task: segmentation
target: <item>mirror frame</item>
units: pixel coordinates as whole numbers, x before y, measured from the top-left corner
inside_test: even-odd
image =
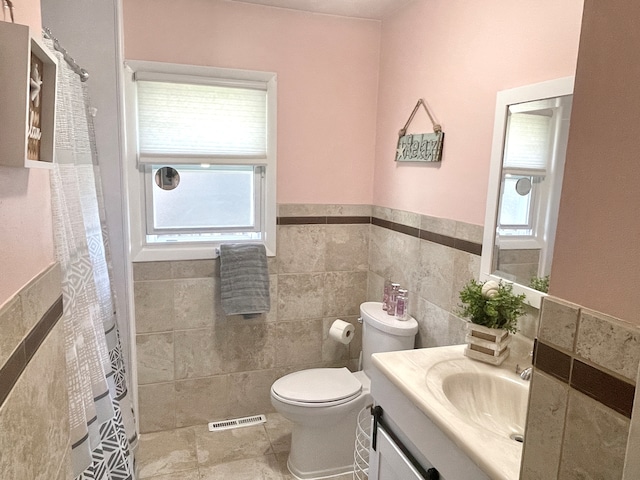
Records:
[[[509,105],[573,94],[574,86],[574,77],[570,76],[497,92],[488,187],[480,270],[480,281],[492,280],[513,283],[513,291],[518,294],[525,293],[527,303],[536,309],[540,308],[542,300],[547,294],[517,283],[512,282],[492,274],[492,259],[493,255],[502,171],[502,166]]]

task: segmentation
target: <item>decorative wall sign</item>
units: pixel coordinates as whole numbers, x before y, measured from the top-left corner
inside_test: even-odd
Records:
[[[28,26],[0,21],[0,99],[0,110],[3,120],[0,130],[0,166],[23,167],[52,168],[55,155],[55,113],[56,91],[57,59],[41,39],[40,33],[32,35]]]
[[[395,160],[399,162],[440,162],[442,158],[442,152],[444,137],[444,133],[440,125],[435,122],[426,105],[423,99],[419,99],[405,126],[399,132],[399,136],[398,140]],[[413,134],[406,135],[406,131],[421,104],[423,106],[433,125],[435,133]]]
[[[396,161],[415,162],[441,162],[442,148],[444,136],[443,132],[438,133],[412,134],[399,137],[398,143],[398,147],[396,155]]]

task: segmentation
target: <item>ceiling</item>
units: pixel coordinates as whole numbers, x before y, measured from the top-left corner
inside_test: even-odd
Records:
[[[291,9],[310,12],[335,15],[349,17],[379,20],[413,0],[232,0],[239,2]]]

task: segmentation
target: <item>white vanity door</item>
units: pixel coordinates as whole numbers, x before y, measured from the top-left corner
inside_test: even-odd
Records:
[[[369,480],[428,480],[412,465],[410,461],[384,430],[383,428],[378,427],[377,434],[377,451],[371,451],[372,456],[369,474]],[[441,475],[439,480],[445,480]]]

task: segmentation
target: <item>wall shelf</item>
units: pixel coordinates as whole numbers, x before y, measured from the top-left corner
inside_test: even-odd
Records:
[[[14,167],[31,167],[51,168],[54,161],[57,60],[42,41],[40,35],[34,36],[27,26],[0,21],[0,111],[2,115],[2,122],[0,126],[0,165]]]

